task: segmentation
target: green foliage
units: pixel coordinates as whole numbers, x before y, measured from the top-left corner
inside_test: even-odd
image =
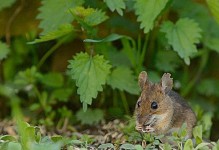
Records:
[[[0,5],[1,3],[0,7],[0,11],[4,9],[5,8],[9,7],[15,3],[17,1],[15,0],[10,0],[4,1],[6,0],[0,0]]]
[[[117,89],[116,88],[120,90],[121,91],[125,90],[126,91],[129,93],[138,95],[140,90],[137,84],[137,82],[135,76],[133,76],[133,72],[128,68],[126,67],[118,67],[114,69],[108,79],[107,82],[113,89]]]
[[[64,25],[60,25],[58,28],[58,29],[50,31],[49,31],[45,34],[41,36],[40,35],[40,39],[36,39],[32,42],[29,42],[29,44],[33,44],[37,43],[44,42],[60,38],[64,36],[73,32],[74,30],[73,26],[70,24],[62,24]]]
[[[110,35],[106,37],[99,40],[91,39],[85,39],[84,42],[90,42],[94,43],[105,42],[110,42],[120,39],[124,37],[126,37],[126,36],[115,34],[110,34]]]
[[[93,57],[88,55],[87,53],[79,53],[71,60],[68,62],[70,63],[68,67],[70,70],[71,75],[74,80],[76,80],[76,84],[78,87],[77,93],[80,94],[80,99],[83,104],[83,109],[86,110],[87,106],[87,104],[91,105],[92,101],[92,98],[96,98],[98,93],[98,91],[102,91],[103,90],[102,85],[106,84],[105,83],[111,67],[108,63],[103,57],[104,56],[97,55]]]
[[[104,0],[104,1],[112,12],[116,10],[119,14],[120,15],[122,16],[123,14],[123,10],[121,9],[125,9],[126,5],[125,7],[125,3],[124,0]]]
[[[84,1],[82,0],[64,0],[66,1],[58,0],[43,0],[42,2],[42,6],[38,9],[40,10],[40,14],[38,14],[37,18],[42,20],[40,23],[39,27],[43,29],[43,32],[40,34],[44,35],[55,30],[59,30],[57,29],[62,25],[67,23],[71,23],[73,20],[73,18],[71,14],[67,13],[68,9],[70,9],[70,8],[82,5]],[[55,17],[50,17],[53,16]]]
[[[76,115],[77,119],[81,121],[82,124],[93,125],[99,123],[102,119],[103,121],[104,114],[102,110],[100,109],[95,109],[93,110],[88,108],[86,112],[82,109],[78,111]]]
[[[138,17],[137,21],[141,22],[140,29],[144,28],[144,33],[148,33],[149,31],[153,29],[155,22],[158,16],[165,7],[168,1],[169,0],[159,0],[155,1],[151,0],[136,0],[135,3],[135,12]]]
[[[209,7],[211,12],[215,18],[215,19],[219,25],[219,0],[206,0],[207,3]]]
[[[50,72],[50,73],[43,75],[40,77],[40,81],[46,86],[51,87],[58,88],[62,87],[64,83],[64,79],[62,75],[60,73]]]
[[[201,81],[200,85],[197,89],[200,94],[207,96],[214,96],[219,97],[219,91],[217,90],[219,87],[219,80],[211,79],[206,79],[202,81]]]
[[[190,60],[189,58],[197,52],[197,49],[194,44],[195,44],[199,43],[201,36],[200,31],[201,33],[201,30],[198,25],[195,21],[187,18],[184,18],[177,21],[176,24],[173,24],[173,23],[169,21],[162,24],[161,31],[166,33],[166,38],[168,39],[168,43],[173,46],[174,51],[176,51],[179,55],[180,57],[184,59],[185,63],[188,65],[190,64]]]
[[[109,18],[105,15],[105,13],[100,10],[95,9],[91,8],[77,7],[70,9],[70,11],[76,19],[78,22],[82,24],[82,26],[84,25],[93,26],[97,25],[101,23],[107,19]]]
[[[1,1],[0,10],[5,10],[0,12],[0,34],[1,38],[0,47],[0,106],[2,118],[11,118],[7,115],[12,114],[17,123],[18,137],[6,136],[1,136],[0,149],[72,149],[88,149],[88,145],[94,141],[93,137],[84,134],[79,138],[71,137],[67,138],[59,135],[51,137],[43,136],[38,132],[39,128],[23,122],[23,118],[29,118],[31,123],[40,124],[58,129],[68,128],[69,124],[73,125],[79,123],[91,126],[98,124],[101,120],[120,117],[124,119],[124,114],[131,114],[139,95],[139,88],[137,84],[138,73],[146,69],[152,82],[158,82],[164,72],[170,72],[175,81],[174,86],[183,97],[194,100],[191,104],[197,115],[198,123],[193,132],[195,138],[193,143],[186,137],[185,124],[179,131],[174,133],[169,139],[176,143],[177,149],[207,149],[203,138],[209,139],[210,133],[217,134],[211,127],[219,113],[217,109],[218,103],[218,67],[219,37],[218,14],[218,0],[197,1],[185,0],[136,0],[132,1],[118,0],[43,0],[39,2],[31,1],[22,1],[17,3],[13,0]],[[163,136],[154,136],[150,134],[139,134],[134,128],[135,120],[122,130],[129,143],[118,145],[120,143],[111,143],[100,145],[100,149],[112,148],[131,149],[173,149],[173,145],[158,142]],[[22,106],[25,116],[21,116],[21,111],[15,102],[19,102]],[[85,113],[87,105],[91,105],[102,109],[89,108]],[[213,143],[213,149],[218,149],[219,142]],[[26,15],[33,16],[37,18],[26,19]],[[13,5],[13,9],[4,9]],[[23,32],[22,27],[29,27]],[[30,4],[35,8],[27,8]],[[84,109],[80,109],[80,101]],[[67,71],[64,70],[68,64]],[[139,145],[142,141],[143,145]]]
[[[9,55],[10,50],[8,46],[4,43],[0,41],[0,61],[7,57],[8,53]]]

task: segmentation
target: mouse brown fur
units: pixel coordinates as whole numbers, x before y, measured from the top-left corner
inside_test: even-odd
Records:
[[[187,126],[187,138],[191,138],[192,134],[192,130],[196,123],[196,117],[190,106],[186,102],[180,95],[172,90],[173,84],[173,79],[169,77],[172,75],[168,73],[164,73],[159,83],[153,83],[149,81],[146,71],[144,71],[139,74],[139,85],[142,91],[140,96],[136,104],[135,112],[136,122],[136,129],[141,132],[153,133],[156,135],[160,134],[169,135],[174,131],[178,130],[185,122]]]

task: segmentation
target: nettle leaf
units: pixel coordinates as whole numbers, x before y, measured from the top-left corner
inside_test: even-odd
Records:
[[[41,21],[39,27],[43,29],[42,35],[46,35],[45,34],[54,30],[57,30],[62,24],[71,23],[73,20],[73,18],[71,14],[67,12],[69,8],[74,8],[74,7],[82,5],[84,2],[84,0],[48,0],[44,0],[42,1],[42,5],[39,9],[40,12],[38,16],[37,15],[37,19],[41,19]]]
[[[28,42],[29,44],[33,44],[37,43],[44,42],[52,40],[57,39],[66,35],[72,32],[73,32],[74,29],[72,25],[70,24],[64,24],[59,27],[58,28],[58,29],[48,32],[44,35],[40,36],[40,39],[36,39],[32,42]]]
[[[138,86],[137,81],[133,73],[130,69],[131,68],[125,67],[116,67],[112,72],[107,81],[108,84],[114,89],[116,88],[122,91],[127,91],[128,93],[135,94],[139,94],[140,90]]]
[[[17,0],[0,0],[0,5],[1,3],[0,7],[0,11],[4,9],[5,8],[12,6],[16,1]]]
[[[116,10],[119,14],[120,15],[121,15],[122,17],[123,13],[122,9],[125,9],[126,6],[124,0],[104,0],[104,1],[112,12]]]
[[[81,6],[80,6],[70,9],[70,11],[73,15],[79,22],[83,21],[85,23],[90,26],[94,26],[99,24],[106,20],[107,18],[108,20],[108,16],[106,16],[105,12],[102,12],[101,10],[90,8],[85,8]]]
[[[103,86],[106,82],[107,77],[110,72],[111,65],[109,65],[107,60],[104,59],[102,55],[97,55],[93,57],[88,55],[87,53],[82,53],[82,52],[74,56],[73,60],[68,61],[70,63],[68,67],[70,69],[70,73],[73,79],[76,80],[76,85],[78,88],[77,92],[80,96],[80,99],[83,104],[84,108],[84,110],[86,110],[87,104],[91,105],[92,101],[92,98],[96,98],[98,93],[98,91],[103,91],[102,84]]]
[[[168,2],[168,0],[136,0],[135,3],[134,8],[135,6],[135,12],[138,17],[137,19],[140,23],[141,21],[140,27],[141,29],[144,28],[144,33],[148,33],[154,26],[154,22],[158,16],[165,7]]]
[[[206,1],[211,12],[218,24],[219,24],[219,0],[206,0]]]
[[[7,57],[8,53],[9,55],[10,50],[8,46],[4,43],[0,41],[0,61]]]
[[[102,110],[100,109],[93,109],[93,110],[88,108],[86,112],[85,113],[83,109],[82,111],[82,109],[77,112],[76,115],[77,119],[81,121],[82,124],[93,125],[99,123],[102,119],[103,121],[104,114]]]
[[[186,18],[182,18],[176,22],[176,24],[171,23],[173,22],[168,21],[164,22],[161,27],[161,31],[165,33],[168,40],[168,43],[173,46],[174,51],[176,51],[180,57],[184,59],[185,62],[188,66],[190,63],[190,58],[193,54],[197,52],[197,49],[195,45],[197,43],[199,43],[201,36],[200,32],[202,31],[199,26],[194,20]]]

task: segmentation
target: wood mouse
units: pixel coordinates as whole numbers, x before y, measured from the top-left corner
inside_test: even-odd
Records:
[[[192,130],[196,123],[196,116],[190,107],[182,97],[177,93],[172,90],[173,84],[173,80],[170,73],[164,73],[159,83],[153,83],[149,81],[147,73],[143,70],[139,75],[138,82],[142,92],[136,104],[135,112],[136,122],[136,130],[142,132],[153,133],[156,135],[162,134],[167,135],[171,135],[173,131],[177,131],[185,122],[187,126],[187,134],[186,138],[192,138]]]

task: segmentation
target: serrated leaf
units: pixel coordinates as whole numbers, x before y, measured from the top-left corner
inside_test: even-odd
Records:
[[[122,16],[123,14],[123,10],[121,9],[125,9],[126,5],[125,7],[125,3],[124,0],[104,0],[104,1],[112,12],[116,10],[119,14],[120,15]]]
[[[115,34],[110,34],[110,35],[102,39],[97,40],[99,39],[85,39],[84,42],[98,43],[101,42],[111,42],[125,37],[128,38],[130,37],[128,37],[123,35]]]
[[[98,91],[103,91],[102,84],[103,86],[106,82],[107,77],[110,71],[111,65],[109,65],[107,61],[101,55],[97,55],[93,57],[88,55],[87,53],[82,53],[82,52],[74,56],[73,60],[68,61],[70,63],[68,67],[70,69],[70,73],[73,79],[76,80],[76,85],[78,88],[77,92],[80,96],[80,101],[84,104],[85,108],[87,104],[91,105],[92,101],[92,98],[96,98],[98,93]]]
[[[202,31],[199,27],[199,26],[194,20],[186,18],[182,18],[176,22],[176,24],[171,23],[173,22],[168,21],[164,22],[161,27],[161,31],[165,33],[168,40],[168,43],[173,46],[174,51],[176,51],[180,57],[184,59],[185,62],[188,66],[190,63],[190,58],[193,54],[197,52],[197,49],[195,45],[197,43],[199,43],[201,36],[200,32]]]
[[[74,8],[74,7],[82,5],[84,2],[84,0],[47,0],[43,0],[42,2],[42,6],[39,8],[40,12],[37,18],[42,20],[41,21],[39,27],[43,29],[43,32],[40,34],[44,35],[49,32],[56,30],[62,25],[67,23],[71,23],[73,20],[73,19],[72,15],[67,12],[69,8]]]
[[[219,24],[219,0],[206,0],[206,1],[211,12],[218,24]]]
[[[28,42],[28,44],[33,44],[37,43],[44,42],[51,40],[57,39],[66,35],[70,33],[74,30],[73,26],[70,24],[64,24],[60,26],[60,28],[59,26],[57,30],[55,30],[48,32],[44,35],[40,36],[40,38],[38,39],[36,39],[32,42]]]
[[[7,57],[8,53],[9,55],[10,50],[8,46],[4,43],[0,41],[0,61]]]
[[[81,6],[79,7],[77,7],[70,9],[70,11],[73,15],[79,22],[80,23],[84,24],[84,23],[89,26],[93,26],[97,25],[101,23],[107,19],[108,19],[108,16],[106,16],[105,12],[102,11],[97,9],[89,8],[85,8]]]
[[[76,114],[77,119],[81,121],[82,124],[93,125],[98,123],[103,119],[104,115],[103,111],[99,109],[93,109],[93,110],[88,108],[86,112],[85,113],[83,109],[79,110]]]
[[[5,8],[9,7],[14,4],[15,1],[16,3],[16,0],[0,0],[0,5],[1,3],[0,7],[0,11],[4,9]]]
[[[128,92],[132,94],[137,94],[135,95],[139,94],[140,90],[138,86],[137,81],[134,75],[133,76],[133,72],[127,67],[117,67],[117,68],[113,70],[107,81],[108,84],[114,89],[116,88],[122,91],[123,91],[123,90]]]
[[[168,0],[136,0],[134,6],[136,15],[138,16],[137,21],[141,22],[140,27],[141,29],[144,28],[144,33],[148,33],[154,27],[154,23],[156,19],[161,12],[165,7],[168,1]]]

